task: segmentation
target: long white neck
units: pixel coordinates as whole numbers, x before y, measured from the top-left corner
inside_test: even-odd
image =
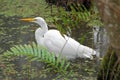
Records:
[[[48,30],[48,27],[46,22],[44,21],[45,22],[38,23],[36,24],[40,25],[41,29],[41,33],[42,37]]]
[[[39,27],[35,32],[35,36],[36,42],[40,45],[44,45],[44,41],[43,38],[44,40],[44,35],[48,30],[48,28],[46,22],[37,22],[39,23],[36,23],[40,25],[40,29]]]
[[[43,41],[44,38],[43,37],[44,35],[42,31],[44,31],[40,28],[38,28],[35,32],[35,37],[36,41],[39,45],[43,45],[44,42]]]

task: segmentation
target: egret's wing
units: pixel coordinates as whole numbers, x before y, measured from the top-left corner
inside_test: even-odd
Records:
[[[55,30],[50,30],[45,34],[44,39],[45,48],[46,46],[48,50],[55,53],[55,54],[57,57],[60,52],[62,56],[67,58],[68,59],[77,58],[75,57],[87,58],[91,58],[92,55],[94,51],[93,49],[86,46],[84,46],[80,44],[75,40],[71,38],[64,35],[64,37],[61,35],[59,31]]]
[[[56,53],[61,53],[62,47],[64,46],[65,40],[63,36],[58,32],[60,31],[54,30],[49,30],[44,36],[44,43],[46,47],[47,47],[49,51]]]

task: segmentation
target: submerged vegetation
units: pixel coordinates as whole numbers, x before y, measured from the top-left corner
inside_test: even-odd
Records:
[[[40,16],[46,19],[47,22],[50,27],[54,25],[62,32],[60,33],[67,33],[71,35],[69,36],[75,37],[74,33],[82,37],[77,37],[77,38],[82,44],[88,42],[89,42],[89,41],[85,41],[85,40],[90,38],[92,34],[88,35],[91,30],[92,27],[89,26],[100,25],[102,25],[99,15],[96,11],[94,15],[91,12],[84,9],[85,11],[80,12],[76,12],[71,5],[71,11],[66,11],[61,7],[59,7],[59,10],[54,4],[52,10],[52,14],[51,11],[51,7],[47,5],[44,0],[28,0],[30,1],[22,0],[14,0],[16,1],[10,0],[0,0],[0,12],[1,10],[0,17],[0,37],[1,35],[0,44],[0,54],[1,52],[0,59],[0,79],[11,80],[15,79],[16,80],[34,80],[47,79],[51,79],[55,80],[57,79],[70,80],[68,79],[76,80],[81,79],[90,80],[94,80],[96,77],[96,72],[95,67],[96,69],[95,60],[91,61],[86,59],[78,59],[71,61],[66,62],[65,60],[60,60],[60,58],[55,58],[54,55],[50,54],[44,49],[42,48],[38,49],[39,47],[34,43],[33,45],[32,43],[34,40],[34,30],[38,27],[34,27],[34,26],[38,26],[31,23],[31,26],[26,26],[25,23],[20,22],[19,19],[22,17],[33,17]],[[90,43],[86,43],[91,45],[92,41],[90,39],[90,41]],[[81,29],[83,31],[78,31]],[[22,25],[24,24],[25,26]],[[13,46],[16,45],[18,46]],[[35,54],[30,54],[33,53]]]

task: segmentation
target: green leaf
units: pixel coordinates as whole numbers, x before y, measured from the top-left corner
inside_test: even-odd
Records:
[[[7,50],[4,54],[6,56],[11,56],[9,55],[13,56],[11,55],[16,56],[26,56],[26,59],[30,59],[28,60],[32,62],[33,61],[41,61],[48,64],[48,65],[53,66],[53,68],[57,69],[59,73],[61,70],[61,72],[65,72],[69,66],[69,65],[68,63],[65,67],[65,64],[66,60],[65,59],[61,59],[61,58],[59,55],[56,59],[54,53],[49,53],[46,48],[44,48],[41,46],[39,46],[34,43],[31,44],[17,45],[13,46],[15,47],[10,48],[10,51]]]
[[[70,65],[70,63],[69,61],[65,67],[64,66],[64,71],[66,71]]]
[[[61,64],[60,69],[62,70],[65,64],[65,59],[61,61]]]

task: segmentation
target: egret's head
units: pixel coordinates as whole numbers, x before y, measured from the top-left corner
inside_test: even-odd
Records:
[[[26,18],[20,19],[20,20],[28,22],[34,22],[38,24],[42,24],[46,22],[45,21],[42,17],[37,17],[35,18]]]

